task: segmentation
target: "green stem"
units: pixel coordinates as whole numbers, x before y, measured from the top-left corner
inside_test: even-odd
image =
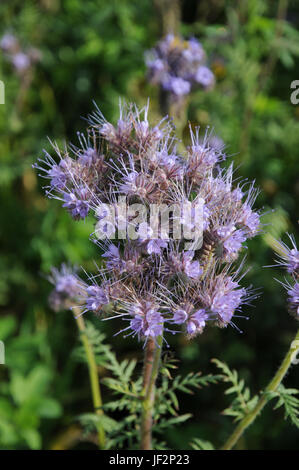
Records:
[[[181,13],[181,9],[180,0],[154,0],[154,4],[157,11],[157,18],[160,24],[159,26],[162,34],[164,36],[170,33],[176,35],[178,34],[180,27]]]
[[[295,357],[296,353],[299,349],[299,329],[281,365],[275,375],[266,388],[264,392],[256,405],[253,410],[244,417],[237,426],[234,431],[226,442],[220,450],[231,450],[235,445],[243,434],[244,432],[254,421],[266,404],[268,400],[265,392],[272,392],[276,391],[278,387],[284,378],[286,374],[292,363],[293,358]]]
[[[143,380],[142,403],[141,430],[141,450],[152,450],[152,432],[153,414],[155,395],[155,385],[159,370],[162,347],[163,336],[162,335],[155,339],[149,338],[146,346],[144,364]]]
[[[97,366],[93,349],[91,344],[85,331],[86,331],[85,323],[82,315],[80,316],[77,315],[81,312],[75,311],[75,319],[77,323],[81,336],[82,343],[85,351],[89,372],[91,390],[94,409],[96,414],[99,416],[103,415],[102,402],[98,372]],[[98,440],[100,449],[105,449],[105,433],[103,428],[100,424],[98,430]]]

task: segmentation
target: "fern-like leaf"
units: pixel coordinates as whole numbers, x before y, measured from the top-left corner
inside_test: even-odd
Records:
[[[258,396],[256,395],[252,397],[249,388],[245,386],[245,383],[243,379],[239,379],[238,374],[236,370],[230,370],[227,364],[224,363],[217,359],[212,359],[212,362],[222,371],[221,378],[224,383],[228,383],[232,385],[225,391],[225,395],[236,395],[231,404],[231,405],[222,412],[225,415],[234,417],[234,421],[238,421],[244,418],[255,406],[258,400]]]
[[[266,395],[269,400],[276,398],[278,399],[274,409],[277,409],[284,405],[285,418],[290,420],[295,426],[299,428],[299,399],[295,395],[299,395],[299,390],[293,388],[289,389],[286,388],[281,384],[275,392],[266,392]]]
[[[194,438],[192,442],[191,443],[191,447],[195,450],[214,450],[214,447],[212,443],[208,441],[197,438]]]

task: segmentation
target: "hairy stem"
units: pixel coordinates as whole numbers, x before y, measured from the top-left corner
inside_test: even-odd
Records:
[[[84,348],[89,371],[90,383],[92,395],[92,399],[95,412],[98,416],[103,415],[102,405],[102,401],[97,366],[94,353],[93,348],[87,336],[85,331],[86,329],[84,320],[82,315],[78,316],[80,312],[75,310],[75,319],[77,323],[81,336],[81,340]],[[99,448],[104,450],[105,446],[105,433],[103,427],[99,424],[98,431],[98,436]]]
[[[244,432],[254,421],[266,404],[268,400],[265,392],[272,392],[276,391],[278,387],[281,383],[290,367],[294,358],[299,350],[299,329],[281,365],[271,381],[270,382],[256,405],[252,411],[250,412],[242,419],[226,442],[220,450],[231,450],[235,445],[243,434]]]
[[[157,339],[149,338],[146,345],[144,361],[143,380],[142,403],[141,430],[141,450],[152,450],[152,433],[153,413],[155,394],[155,385],[159,370],[162,347],[162,336],[159,336]]]

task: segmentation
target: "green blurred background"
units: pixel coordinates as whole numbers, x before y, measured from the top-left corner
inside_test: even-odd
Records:
[[[223,0],[159,0],[46,0],[26,1],[8,0],[0,3],[0,36],[9,31],[16,35],[25,49],[30,46],[40,49],[41,58],[31,69],[29,79],[18,75],[2,53],[0,57],[0,78],[5,84],[5,105],[0,105],[1,212],[0,235],[0,338],[6,345],[6,365],[0,365],[0,449],[94,448],[92,441],[82,434],[75,416],[92,409],[86,365],[80,362],[74,351],[78,343],[78,332],[70,312],[54,313],[48,307],[47,300],[51,287],[44,278],[51,267],[67,260],[91,270],[99,254],[88,238],[93,229],[92,221],[74,222],[57,201],[49,201],[43,196],[42,185],[31,165],[45,148],[50,149],[47,137],[62,143],[65,139],[75,141],[76,131],[85,129],[82,117],[91,111],[93,98],[109,120],[117,119],[119,96],[143,105],[150,96],[152,119],[158,118],[157,90],[145,82],[144,51],[151,47],[172,24],[186,37],[195,36],[203,43],[216,78],[216,86],[210,93],[194,92],[188,110],[190,123],[213,127],[215,134],[224,140],[227,151],[237,163],[236,175],[254,179],[261,190],[256,206],[264,208],[265,233],[248,243],[247,264],[252,267],[246,278],[247,283],[264,290],[254,307],[245,309],[251,320],[237,322],[244,334],[230,328],[223,330],[212,329],[189,343],[182,336],[171,342],[182,374],[191,371],[216,372],[209,359],[216,357],[237,368],[255,393],[264,387],[278,365],[295,332],[296,322],[286,312],[285,292],[273,277],[283,279],[279,270],[262,267],[272,263],[271,237],[280,238],[287,231],[297,233],[296,204],[298,200],[299,107],[290,103],[290,83],[299,77],[299,2],[250,0],[246,3]],[[211,440],[217,447],[223,442],[235,425],[220,412],[229,404],[222,385],[214,385],[190,397],[180,396],[181,412],[193,412],[193,419],[167,432],[163,438],[172,449],[187,449],[193,436]],[[283,410],[272,411],[271,403],[240,442],[239,448],[272,449],[298,449],[298,430],[283,420]],[[136,340],[118,337],[110,339],[119,358],[142,357],[142,347]],[[113,321],[102,323],[88,314],[88,318],[111,338],[117,326]],[[299,388],[298,366],[291,369],[285,385]]]

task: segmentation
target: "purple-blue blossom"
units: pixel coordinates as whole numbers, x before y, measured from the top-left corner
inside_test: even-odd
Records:
[[[189,317],[186,322],[186,330],[189,335],[194,335],[202,332],[206,324],[206,320],[208,319],[208,315],[206,313],[205,309],[199,309],[189,316]]]
[[[204,89],[211,88],[214,84],[215,80],[213,72],[207,67],[205,53],[201,44],[194,37],[187,41],[173,35],[168,35],[157,43],[155,47],[146,53],[145,60],[148,71],[148,78],[151,83],[160,85],[162,89],[169,93],[173,101],[178,101],[190,93],[192,89],[200,86]]]
[[[130,327],[133,333],[138,335],[140,337],[156,337],[161,335],[163,331],[163,327],[164,321],[162,314],[157,311],[154,305],[151,302],[147,301],[142,304],[137,305],[132,308],[128,313],[133,317],[130,321]]]
[[[246,241],[246,234],[241,230],[236,230],[226,238],[223,244],[224,247],[227,255],[233,255],[237,253],[242,247],[242,243]]]
[[[61,167],[61,165],[56,165],[56,164],[49,168],[48,174],[52,188],[57,189],[62,189],[65,187],[67,180],[67,176],[65,172]]]
[[[75,269],[62,263],[61,269],[53,268],[51,270],[51,274],[48,279],[53,284],[54,288],[49,297],[49,301],[50,305],[53,310],[57,311],[61,310],[65,308],[71,308],[74,304],[78,303],[80,298],[83,298],[85,293],[84,284],[80,280]]]
[[[3,50],[6,52],[10,52],[18,48],[18,41],[16,37],[13,34],[9,33],[5,33],[2,37],[0,42],[0,46],[2,50]]]
[[[241,304],[242,300],[246,294],[246,290],[240,287],[236,281],[234,281],[230,278],[225,278],[223,282],[222,278],[218,284],[216,282],[215,291],[212,302],[210,306],[211,312],[217,315],[220,321],[225,325],[229,324],[235,312]]]
[[[80,154],[79,159],[79,163],[88,167],[91,167],[98,155],[95,149],[90,147]]]
[[[171,92],[175,95],[179,97],[189,94],[191,89],[191,86],[189,82],[179,77],[174,77],[170,76],[163,84],[164,89],[165,89]]]
[[[281,241],[277,243],[277,249],[278,253],[277,264],[283,266],[287,271],[287,272],[291,274],[299,272],[299,251],[298,251],[295,239],[293,235],[288,234],[288,237],[291,244],[291,248],[285,243]]]
[[[63,198],[64,203],[63,206],[68,209],[74,219],[78,219],[82,218],[83,219],[87,217],[89,210],[89,193],[88,188],[80,187],[77,190],[64,193]]]
[[[184,253],[183,252],[182,261],[182,269],[185,274],[192,279],[196,279],[200,277],[203,272],[203,270],[198,260],[193,260],[194,255],[194,251],[188,251]]]
[[[70,273],[64,273],[64,277],[56,281],[57,286],[51,299],[57,307],[67,297],[69,305],[79,306],[83,314],[90,311],[108,318],[118,317],[125,326],[118,329],[144,340],[180,330],[190,338],[202,333],[208,327],[234,325],[233,318],[252,296],[249,289],[240,286],[237,280],[242,276],[236,262],[245,240],[259,233],[260,215],[253,207],[257,193],[252,184],[239,180],[235,185],[233,165],[221,169],[221,162],[226,159],[222,146],[212,146],[212,135],[207,131],[202,135],[200,128],[190,129],[190,145],[185,149],[179,146],[172,123],[166,118],[157,123],[151,124],[148,105],[140,110],[133,104],[120,104],[120,114],[116,124],[108,122],[98,108],[88,117],[89,127],[86,134],[79,133],[79,146],[70,144],[60,148],[56,143],[52,144],[54,156],[46,152],[35,166],[46,181],[45,191],[48,196],[62,201],[63,206],[76,220],[83,219],[89,214],[95,218],[96,226],[92,237],[101,250],[97,273],[88,275],[89,281],[80,281]],[[281,261],[292,274],[298,267],[298,252],[294,244],[291,249],[283,248]],[[159,211],[158,224],[151,227],[153,206]],[[168,38],[162,49],[167,52],[173,45],[173,36]],[[193,41],[192,51],[201,57],[202,49]],[[72,280],[81,289],[72,297]],[[116,220],[121,223],[121,235],[116,228]],[[165,325],[177,326],[174,331],[168,329]],[[294,311],[295,296],[292,292],[291,297]],[[168,222],[162,226],[163,217],[168,217]],[[189,50],[183,60],[190,60]],[[182,228],[178,232],[175,222]],[[108,229],[112,223],[113,230]]]
[[[26,54],[22,52],[18,52],[12,56],[12,62],[15,68],[19,71],[23,71],[29,68],[30,66],[30,59],[27,54]]]
[[[213,73],[208,67],[204,66],[200,66],[197,70],[195,76],[195,80],[204,87],[206,88],[210,87],[214,85],[215,78]]]
[[[159,239],[152,239],[147,241],[146,242],[146,250],[149,255],[153,254],[157,254],[157,255],[161,254],[161,250],[164,248],[167,248],[167,240]]]
[[[288,292],[288,300],[290,312],[293,313],[299,320],[299,284],[297,280],[294,285],[288,289],[287,294]]]
[[[109,298],[107,294],[103,288],[97,285],[91,285],[93,286],[88,286],[86,289],[86,303],[85,305],[87,310],[93,311],[96,312],[104,305],[108,304],[109,302]]]

